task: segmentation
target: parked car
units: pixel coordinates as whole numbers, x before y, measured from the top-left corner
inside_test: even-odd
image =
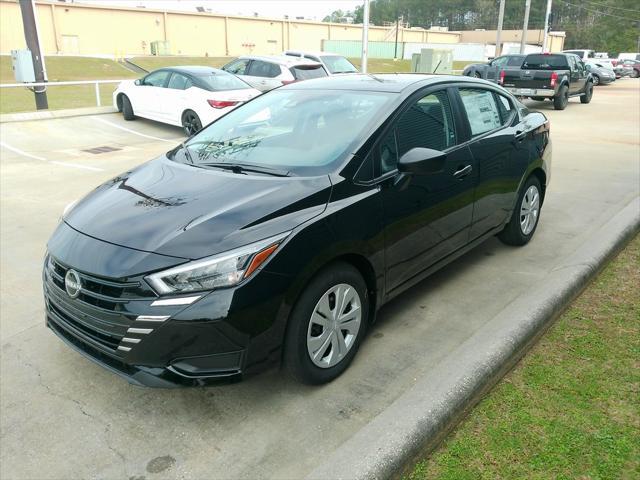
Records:
[[[591,76],[593,80],[593,85],[606,84],[612,83],[616,80],[616,76],[613,70],[610,69],[601,64],[593,62],[595,63],[586,63],[585,65]]]
[[[550,177],[551,149],[549,123],[543,114],[530,111],[505,90],[486,81],[463,77],[408,74],[367,75],[355,74],[298,82],[266,93],[228,113],[168,153],[107,181],[67,210],[48,243],[43,274],[47,326],[73,348],[134,383],[158,386],[204,383],[210,379],[248,374],[279,360],[298,381],[315,384],[332,381],[349,366],[380,306],[495,234],[507,245],[526,245],[535,234]]]
[[[626,52],[628,53],[620,53],[618,57],[619,60],[627,60],[627,59],[640,61],[640,53],[632,53]]]
[[[640,60],[626,59],[618,62],[617,64],[627,69],[631,69],[629,76],[636,78],[640,77]]]
[[[497,82],[499,77],[499,73],[501,70],[512,69],[519,69],[524,61],[525,55],[515,54],[498,56],[487,63],[470,64],[466,66],[463,71],[463,75],[479,78],[483,78],[488,80]]]
[[[358,73],[358,69],[345,57],[334,53],[326,52],[318,52],[298,51],[288,50],[283,53],[283,55],[307,59],[312,61],[321,63],[324,67],[328,75],[344,74],[351,73]]]
[[[113,94],[113,104],[123,115],[126,121],[141,117],[177,126],[182,126],[187,137],[192,135],[208,124],[244,102],[253,98],[261,93],[233,75],[216,68],[197,66],[166,67],[152,72],[133,82],[129,80],[121,82]]]
[[[585,62],[588,60],[596,58],[595,52],[594,50],[586,49],[575,49],[571,50],[563,50],[561,53],[571,54],[576,55],[581,61]]]
[[[563,53],[557,54],[527,54],[521,69],[502,71],[499,83],[516,96],[535,99],[539,101],[549,99],[553,101],[555,110],[564,110],[568,103],[569,98],[573,96],[579,96],[582,104],[590,103],[593,93],[593,80],[586,66],[576,55]]]
[[[235,75],[255,88],[263,92],[284,85],[298,81],[327,76],[327,72],[321,63],[299,58],[287,56],[242,56],[222,67],[223,70]]]

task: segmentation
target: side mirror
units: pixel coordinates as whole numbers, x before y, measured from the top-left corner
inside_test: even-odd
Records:
[[[143,84],[141,79],[136,79],[134,82],[135,85],[138,86],[139,86]]]
[[[446,154],[440,151],[426,148],[416,147],[403,154],[398,163],[398,171],[402,173],[420,175],[426,175],[438,173],[443,171],[446,159]]]

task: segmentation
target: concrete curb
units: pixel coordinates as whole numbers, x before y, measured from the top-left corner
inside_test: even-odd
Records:
[[[419,455],[434,449],[443,438],[499,379],[515,364],[561,312],[582,290],[611,257],[621,250],[640,229],[640,197],[636,197],[591,237],[590,241],[577,250],[564,263],[552,271],[538,289],[517,299],[480,330],[450,354],[436,367],[364,427],[326,458],[324,462],[308,475],[307,479],[379,479],[397,476]]]
[[[72,117],[79,116],[105,114],[118,112],[113,106],[103,106],[101,107],[94,107],[70,109],[58,110],[50,110],[33,112],[29,112],[5,114],[0,114],[0,123],[20,122],[25,121],[41,120]]]

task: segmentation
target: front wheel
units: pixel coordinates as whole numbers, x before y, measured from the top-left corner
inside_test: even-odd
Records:
[[[560,87],[557,95],[553,98],[554,108],[556,110],[563,110],[566,108],[569,99],[568,94],[568,89],[566,85]]]
[[[510,220],[498,237],[502,242],[509,245],[520,246],[527,244],[533,236],[537,227],[541,209],[542,202],[540,182],[536,176],[532,175],[525,183],[520,192],[517,203]]]
[[[122,95],[122,108],[123,118],[128,121],[134,120],[135,119],[135,115],[133,109],[133,108],[129,99],[126,95]]]
[[[593,75],[593,84],[594,86],[599,85],[600,81],[600,79],[598,75]]]
[[[585,91],[580,97],[580,100],[582,104],[587,104],[591,101],[593,93],[593,85],[590,81],[586,86]]]
[[[328,382],[339,376],[350,364],[357,352],[360,343],[365,334],[368,321],[369,304],[366,285],[358,270],[349,264],[340,262],[331,265],[320,272],[309,284],[302,293],[290,316],[284,347],[284,367],[295,380],[308,384],[320,384]]]
[[[202,124],[198,116],[194,111],[188,110],[183,114],[182,119],[182,124],[185,135],[189,137],[193,135],[202,129]]]

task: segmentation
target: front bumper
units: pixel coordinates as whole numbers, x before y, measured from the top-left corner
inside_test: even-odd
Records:
[[[521,88],[507,87],[507,90],[516,96],[527,97],[542,97],[549,98],[554,96],[556,92],[552,89],[543,89]]]
[[[168,387],[184,385],[201,385],[222,380],[235,380],[246,374],[259,371],[279,359],[286,315],[282,308],[284,292],[289,284],[289,277],[261,271],[247,282],[236,287],[198,294],[196,300],[188,304],[157,303],[165,297],[158,297],[144,280],[143,275],[117,278],[100,275],[75,267],[82,262],[70,263],[75,258],[55,249],[55,253],[66,258],[66,262],[51,254],[47,256],[43,272],[46,324],[63,341],[85,356],[134,384],[156,387]],[[125,247],[104,247],[104,242],[76,233],[74,239],[88,257],[97,249],[112,248],[126,255]],[[79,296],[73,298],[67,293],[65,278],[70,267],[80,275],[82,287]]]

